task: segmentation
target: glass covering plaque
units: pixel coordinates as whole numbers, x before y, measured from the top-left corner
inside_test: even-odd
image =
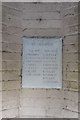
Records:
[[[60,38],[28,38],[24,37],[23,40],[23,61],[22,78],[22,87],[25,88],[62,88],[62,39]]]

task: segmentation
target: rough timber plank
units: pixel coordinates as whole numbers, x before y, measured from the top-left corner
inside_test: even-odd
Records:
[[[23,23],[23,29],[28,28],[61,28],[62,21],[60,20],[41,20],[43,21],[35,20],[31,20],[27,21],[29,20],[24,20]]]

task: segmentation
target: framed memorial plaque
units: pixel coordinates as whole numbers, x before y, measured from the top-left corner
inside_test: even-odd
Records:
[[[23,63],[22,76],[22,87],[25,88],[62,88],[62,39],[60,38],[28,38],[24,37],[23,40],[23,61],[22,65]]]

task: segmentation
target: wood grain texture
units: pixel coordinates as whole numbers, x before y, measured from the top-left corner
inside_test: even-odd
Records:
[[[77,94],[78,86],[78,33],[78,14],[77,3],[25,3],[10,3],[4,2],[2,10],[3,10],[2,14],[2,25],[3,35],[2,33],[3,40],[2,42],[0,36],[0,45],[2,43],[3,52],[2,59],[3,74],[0,70],[0,74],[2,74],[3,78],[3,84],[2,86],[3,90],[2,94],[3,106],[3,117],[22,117],[36,117],[49,117],[55,118],[53,117],[62,118],[67,118],[65,117],[71,118],[72,116],[76,118],[78,115],[78,92]],[[59,89],[25,89],[21,88],[21,83],[22,73],[21,75],[22,67],[22,46],[23,42],[22,38],[23,36],[32,37],[62,37],[63,39],[63,85],[62,89],[58,90]],[[1,52],[0,54],[0,59],[1,57]],[[0,75],[0,79],[1,81],[1,77]]]

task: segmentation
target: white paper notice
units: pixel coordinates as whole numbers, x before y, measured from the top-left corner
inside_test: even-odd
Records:
[[[24,37],[23,40],[23,61],[22,78],[22,87],[25,88],[62,88],[62,40],[60,37],[59,39],[53,38],[28,38]]]

